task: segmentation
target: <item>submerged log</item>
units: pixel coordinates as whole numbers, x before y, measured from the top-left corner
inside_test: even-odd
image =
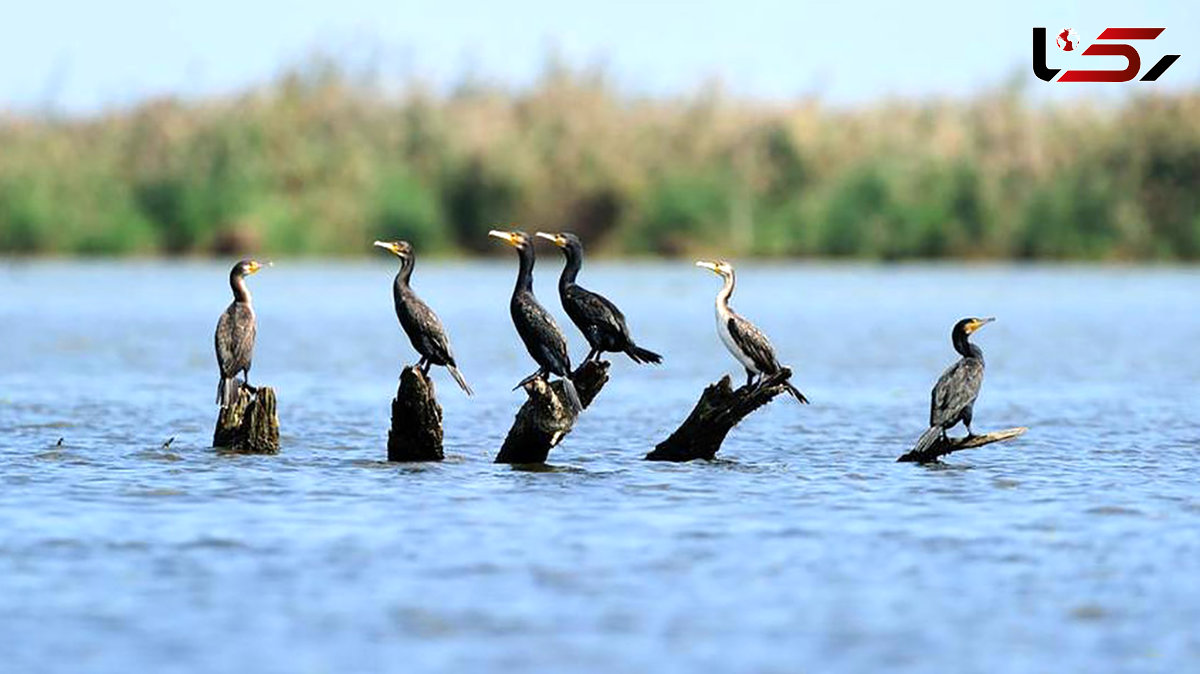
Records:
[[[391,403],[391,425],[389,430],[387,448],[389,462],[440,461],[444,459],[443,444],[442,410],[436,399],[433,384],[429,377],[414,365],[403,368],[396,396]]]
[[[713,460],[729,431],[744,418],[779,395],[787,393],[786,383],[792,374],[789,368],[783,368],[776,374],[766,378],[758,386],[742,386],[734,391],[729,374],[723,377],[720,381],[707,387],[686,420],[665,440],[657,445],[653,451],[646,455],[645,460],[682,462],[696,459]]]
[[[274,390],[269,387],[250,388],[239,382],[236,399],[233,405],[221,408],[214,433],[213,446],[243,453],[277,453],[279,449],[279,424],[276,411],[276,398]]]
[[[523,464],[536,464],[545,462],[551,449],[557,445],[571,430],[579,415],[569,404],[561,380],[548,384],[540,378],[528,382],[524,387],[528,399],[519,410],[499,452],[494,463]],[[583,408],[587,408],[607,382],[610,364],[606,361],[587,361],[574,371],[572,379]]]
[[[981,447],[992,443],[1011,440],[1024,434],[1029,429],[1026,427],[1018,427],[984,434],[959,437],[938,438],[930,447],[923,451],[912,450],[898,458],[897,462],[933,463],[938,461],[940,457],[957,451]]]

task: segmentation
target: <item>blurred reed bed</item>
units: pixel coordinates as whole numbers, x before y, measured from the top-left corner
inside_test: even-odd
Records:
[[[1015,89],[998,89],[969,100],[889,101],[853,108],[829,108],[812,98],[780,103],[737,100],[712,87],[686,98],[643,98],[622,94],[603,73],[550,67],[535,85],[518,91],[468,82],[440,95],[415,85],[390,93],[329,64],[299,68],[239,96],[200,102],[161,100],[84,119],[0,115],[0,252],[23,254],[227,254],[242,251],[306,254],[367,254],[374,238],[407,238],[424,251],[446,254],[492,252],[484,232],[497,225],[576,231],[595,249],[612,254],[681,254],[701,251],[743,255],[871,258],[987,258],[1187,260],[1200,259],[1200,92],[1139,97],[1117,105],[1031,105]]]

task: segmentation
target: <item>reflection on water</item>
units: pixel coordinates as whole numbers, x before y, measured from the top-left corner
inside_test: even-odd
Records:
[[[522,395],[509,389],[533,368],[510,325],[506,303],[515,269],[508,259],[496,264],[418,265],[413,285],[442,316],[476,398],[467,399],[440,369],[434,375],[445,411],[447,462],[403,467],[383,462],[389,401],[402,363],[416,360],[391,314],[390,264],[283,263],[251,279],[261,325],[252,379],[278,388],[284,453],[271,457],[221,455],[209,449],[216,378],[211,332],[228,299],[225,265],[146,263],[11,263],[0,268],[0,659],[9,671],[151,670],[342,671],[381,667],[443,671],[520,670],[823,671],[829,670],[1084,671],[1186,670],[1200,658],[1200,495],[1200,423],[1197,418],[1200,275],[1186,270],[761,266],[742,269],[734,305],[768,332],[813,406],[780,399],[735,429],[714,464],[647,464],[638,459],[683,418],[705,384],[738,369],[715,336],[711,308],[718,281],[687,264],[585,267],[582,281],[619,301],[640,344],[665,354],[662,368],[615,360],[612,381],[551,458],[562,470],[528,473],[490,464]],[[948,330],[965,315],[996,315],[1000,320],[977,335],[990,367],[975,414],[978,430],[1030,425],[1019,442],[955,454],[947,467],[892,464],[925,426],[929,387],[953,357]],[[553,294],[558,257],[545,256],[537,291],[567,330],[576,359],[587,351]]]

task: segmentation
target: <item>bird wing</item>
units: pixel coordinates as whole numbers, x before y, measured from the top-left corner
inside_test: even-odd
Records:
[[[423,356],[440,365],[456,365],[446,331],[435,312],[411,291],[406,298],[396,297],[396,310],[399,320],[415,349]]]
[[[980,390],[983,378],[984,368],[982,360],[975,358],[962,358],[947,369],[938,380],[931,394],[930,426],[944,426],[955,423],[964,409],[974,403]]]
[[[551,314],[531,296],[522,296],[514,299],[511,308],[516,328],[527,348],[540,365],[547,365],[543,361],[543,357],[550,361],[551,371],[559,375],[570,371],[570,361],[566,340]]]
[[[734,341],[751,359],[763,374],[773,374],[778,371],[780,367],[773,347],[766,335],[750,322],[739,315],[731,312],[728,322],[729,332]]]
[[[575,285],[566,290],[566,304],[565,308],[572,319],[585,335],[590,330],[600,330],[616,336],[628,336],[628,331],[623,314],[611,301],[599,294]]]
[[[232,377],[238,372],[250,368],[256,332],[255,319],[251,310],[241,303],[234,302],[221,314],[214,337],[216,353],[219,367],[223,376]]]

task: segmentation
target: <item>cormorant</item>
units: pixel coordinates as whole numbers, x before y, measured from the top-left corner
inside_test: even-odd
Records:
[[[729,301],[735,286],[735,274],[732,265],[724,261],[702,261],[696,262],[697,266],[709,269],[723,278],[724,284],[716,297],[716,319],[718,333],[727,348],[744,367],[747,375],[747,386],[754,384],[756,374],[760,384],[763,377],[776,374],[781,368],[770,341],[758,328],[730,308]],[[807,398],[789,382],[785,381],[783,386],[801,403],[808,404]]]
[[[520,382],[516,389],[536,378],[546,378],[549,373],[562,377],[567,395],[576,411],[582,410],[582,406],[573,382],[569,355],[565,338],[551,315],[537,300],[533,292],[532,273],[535,261],[535,254],[532,241],[526,233],[517,231],[510,232],[491,230],[488,236],[497,237],[517,249],[519,260],[519,270],[510,303],[510,311],[515,326],[529,353],[539,366],[538,370]]]
[[[459,371],[445,330],[437,315],[415,294],[410,285],[410,281],[415,262],[412,246],[406,241],[387,242],[375,241],[373,245],[388,250],[400,259],[400,268],[393,282],[393,294],[395,311],[400,324],[421,357],[416,366],[427,375],[431,365],[445,366],[461,389],[469,396],[474,394]]]
[[[537,231],[538,237],[551,241],[563,251],[566,261],[558,283],[559,293],[563,308],[588,341],[591,349],[585,360],[599,359],[602,352],[622,352],[638,363],[661,363],[662,358],[659,354],[637,346],[631,338],[622,312],[608,299],[577,284],[575,280],[582,265],[583,249],[578,237],[570,233],[552,234]]]
[[[985,367],[982,349],[969,341],[969,336],[985,325],[994,321],[994,318],[964,318],[956,323],[952,331],[952,343],[954,348],[962,357],[942,373],[931,393],[929,429],[919,438],[915,451],[923,451],[931,447],[937,438],[945,439],[947,430],[962,421],[966,427],[969,437],[973,434],[970,427],[973,415],[973,406],[981,387]]]
[[[254,274],[262,268],[262,264],[251,258],[236,263],[229,274],[229,282],[235,299],[219,318],[214,337],[215,348],[220,374],[220,379],[217,391],[216,401],[222,407],[227,407],[236,401],[238,386],[236,376],[239,372],[243,373],[245,384],[249,389],[248,374],[252,360],[256,331],[256,319],[245,277]]]

